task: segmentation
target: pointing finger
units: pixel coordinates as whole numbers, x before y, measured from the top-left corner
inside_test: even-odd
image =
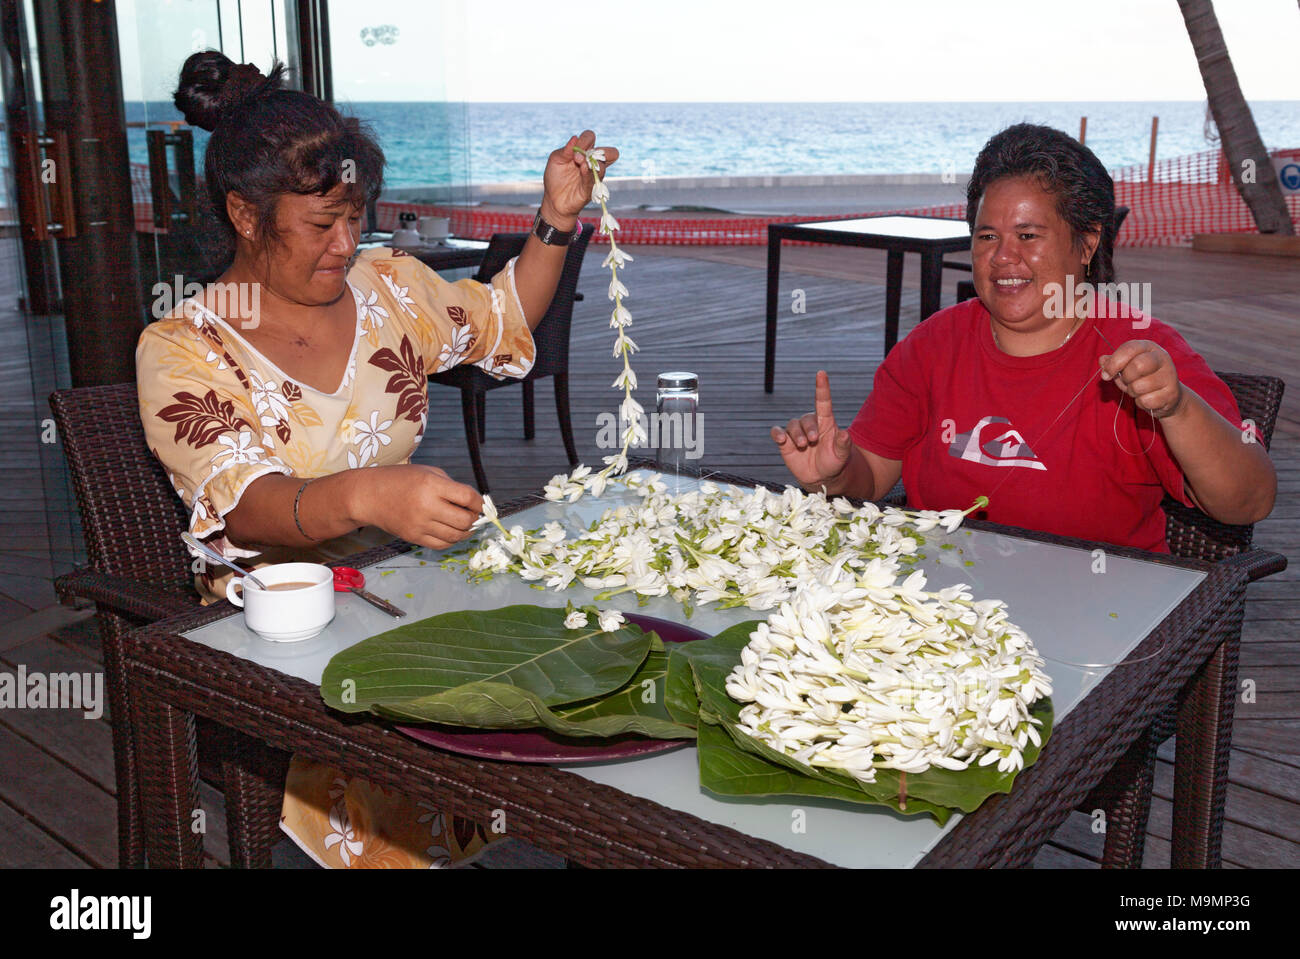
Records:
[[[820,432],[832,432],[835,425],[828,376],[823,370],[817,373],[815,403],[816,419]]]

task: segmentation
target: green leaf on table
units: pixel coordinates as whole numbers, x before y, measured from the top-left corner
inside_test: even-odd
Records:
[[[564,628],[565,610],[522,605],[488,611],[469,610],[443,614],[408,624],[368,639],[336,654],[325,668],[321,683],[321,695],[329,706],[347,712],[360,712],[376,706],[423,701],[457,688],[480,684],[513,687],[526,691],[547,707],[596,699],[625,686],[640,667],[658,637],[628,623],[609,633],[592,626],[574,630]]]
[[[610,737],[633,734],[662,739],[693,739],[696,730],[674,722],[663,703],[663,688],[667,667],[667,654],[661,649],[653,650],[624,687],[604,697],[551,709],[530,691],[514,686],[489,682],[471,683],[404,703],[373,704],[372,711],[385,718],[404,721],[430,722],[472,728],[513,729],[544,727],[562,735],[580,737]]]
[[[764,797],[811,796],[852,802],[891,805],[870,798],[855,785],[848,785],[810,776],[781,764],[769,761],[739,746],[723,727],[715,724],[701,724],[698,741],[700,783],[706,789],[718,795]],[[929,812],[942,826],[951,814],[951,810],[919,800],[909,800],[907,813]]]
[[[674,720],[680,723],[692,726],[698,726],[699,701],[695,691],[693,671],[688,658],[680,653],[681,647],[676,647],[669,653],[665,683],[664,702],[667,710]]]
[[[671,646],[665,694],[668,711],[679,722],[697,726],[700,703],[696,690],[695,668],[701,668],[713,675],[721,674],[723,680],[739,660],[740,652],[747,644],[752,633],[762,621],[755,620],[733,625],[710,639]]]

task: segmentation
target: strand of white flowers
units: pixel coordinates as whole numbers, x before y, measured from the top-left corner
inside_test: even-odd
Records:
[[[602,264],[612,272],[608,298],[615,304],[611,317],[611,328],[618,330],[613,355],[623,359],[623,370],[611,385],[615,388],[623,387],[624,398],[620,408],[620,419],[626,423],[622,437],[622,447],[618,453],[602,458],[606,468],[593,475],[584,475],[583,486],[597,496],[602,495],[610,478],[626,472],[628,465],[627,452],[632,443],[648,439],[641,421],[642,408],[632,395],[638,384],[630,363],[630,356],[638,347],[625,331],[632,321],[632,315],[623,305],[622,300],[628,293],[617,272],[633,258],[618,247],[614,234],[621,226],[608,210],[609,191],[600,174],[600,163],[606,159],[602,150],[582,151],[575,147],[585,158],[593,175],[592,200],[598,203],[601,209],[600,232],[608,238],[610,251]]]

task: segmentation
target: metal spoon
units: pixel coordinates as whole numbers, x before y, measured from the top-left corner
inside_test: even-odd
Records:
[[[260,589],[267,590],[266,586],[252,574],[226,559],[210,547],[200,541],[187,532],[183,532],[180,537],[190,547],[197,550],[210,559],[233,570]]]

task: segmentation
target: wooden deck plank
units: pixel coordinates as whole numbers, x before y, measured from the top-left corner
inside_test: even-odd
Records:
[[[1224,868],[1294,868],[1297,864],[1294,853],[1281,849],[1275,837],[1232,821],[1226,821],[1224,826],[1222,855]],[[1153,796],[1147,836],[1161,839],[1170,848],[1172,828],[1172,805],[1166,798]],[[1144,866],[1151,868],[1171,868],[1167,852],[1162,860],[1150,862],[1144,858]]]
[[[92,865],[102,868],[117,865],[117,819],[115,798],[5,726],[0,724],[0,756],[4,756],[6,769],[22,769],[23,776],[0,776],[0,799],[49,832],[58,836],[66,846]]]
[[[0,724],[29,741],[111,794],[116,793],[112,750],[112,732],[107,719],[107,687],[102,690],[102,717],[88,720],[82,710],[60,709],[21,710],[17,709],[0,711]],[[97,663],[45,637],[0,655],[0,667],[12,672],[21,664],[26,665],[27,672],[98,674],[102,677],[102,667]]]
[[[0,844],[0,869],[83,869],[92,868],[90,864],[70,851],[58,841],[4,802],[0,800],[0,836],[4,837]]]
[[[1300,642],[1288,641],[1281,641],[1270,643],[1247,641],[1243,634],[1239,664],[1242,669],[1282,666],[1294,666],[1300,663]]]
[[[1283,754],[1300,756],[1300,720],[1292,717],[1280,719],[1244,718],[1238,714],[1234,719],[1233,734],[1233,743],[1245,747]]]
[[[1230,777],[1225,814],[1227,821],[1240,824],[1269,835],[1282,846],[1289,846],[1293,866],[1300,866],[1300,818],[1294,815],[1295,803],[1241,785]],[[1173,801],[1173,764],[1161,761],[1156,765],[1154,796]]]

